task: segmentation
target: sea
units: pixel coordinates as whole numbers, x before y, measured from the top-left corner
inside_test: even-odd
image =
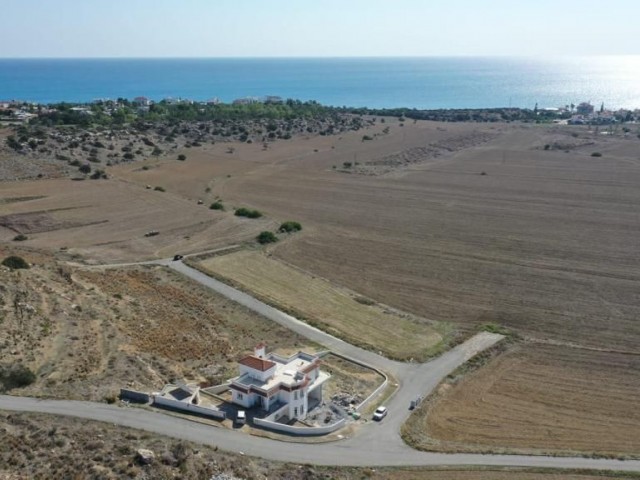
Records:
[[[0,100],[19,100],[42,103],[77,102],[145,96],[156,101],[168,98],[202,101],[216,98],[224,102],[246,97],[277,96],[302,100],[314,100],[326,105],[379,108],[405,107],[422,109],[516,107],[529,108],[555,108],[587,101],[599,107],[602,103],[607,108],[640,108],[640,56],[604,56],[600,57],[522,58],[500,57],[338,58],[209,58],[187,59],[0,59]]]

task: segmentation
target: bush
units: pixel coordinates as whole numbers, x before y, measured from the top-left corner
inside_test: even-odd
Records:
[[[0,382],[2,391],[8,391],[15,388],[19,388],[27,386],[33,383],[36,379],[35,374],[28,368],[21,364],[16,364],[11,367],[0,367]]]
[[[254,219],[262,217],[262,213],[257,210],[253,210],[242,207],[235,211],[235,215],[238,216],[250,218]]]
[[[160,186],[156,186],[155,188],[154,186],[154,191],[164,192],[166,191],[164,187]]]
[[[185,161],[187,157],[185,156],[187,155],[181,154],[179,155],[178,155],[177,159],[180,161]]]
[[[602,154],[599,152],[594,152],[590,155],[593,157],[602,157]]]
[[[284,233],[289,233],[296,232],[302,230],[302,225],[298,222],[292,221],[288,221],[283,223],[282,223],[278,230],[279,232]]]
[[[22,234],[17,234],[13,239],[13,241],[25,241],[29,238],[26,235]]]
[[[2,261],[2,265],[7,267],[13,270],[20,269],[28,269],[29,265],[22,257],[16,256],[9,256]]]
[[[273,232],[267,231],[263,231],[256,237],[257,241],[261,244],[267,244],[277,242],[278,240],[276,236]]]
[[[363,143],[365,141],[369,141],[373,140],[373,137],[372,137],[368,135],[364,135],[362,138]]]
[[[225,210],[225,208],[222,202],[220,201],[215,201],[217,202],[212,203],[210,207],[210,209],[215,210]]]
[[[87,174],[91,172],[91,166],[87,164],[83,164],[85,165],[81,165],[78,170],[82,173]]]
[[[105,171],[103,170],[96,170],[90,177],[90,178],[95,180],[100,179],[107,179],[107,175]]]

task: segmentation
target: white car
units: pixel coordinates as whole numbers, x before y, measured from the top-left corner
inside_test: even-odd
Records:
[[[383,406],[379,406],[376,410],[373,415],[373,420],[380,421],[387,415],[388,411],[387,407]]]
[[[236,419],[236,423],[240,425],[245,424],[246,422],[246,412],[242,410],[239,410],[237,413]]]

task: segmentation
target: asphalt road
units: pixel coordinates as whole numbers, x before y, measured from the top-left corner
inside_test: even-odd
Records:
[[[382,422],[371,422],[357,429],[353,437],[335,442],[319,444],[287,443],[214,427],[157,412],[99,403],[64,400],[42,400],[26,397],[0,396],[0,410],[35,412],[70,416],[106,422],[209,445],[216,445],[222,449],[280,461],[344,466],[455,465],[512,466],[623,470],[640,472],[640,461],[626,461],[580,458],[509,455],[450,454],[418,452],[405,445],[399,434],[402,425],[410,415],[409,403],[418,396],[426,397],[445,376],[474,355],[500,341],[503,336],[484,332],[478,334],[435,359],[422,364],[400,363],[344,342],[262,302],[243,292],[201,273],[181,262],[168,259],[148,262],[167,266],[236,302],[324,346],[328,349],[393,374],[401,384],[388,404],[389,414]]]
[[[97,403],[62,400],[41,400],[25,397],[0,396],[0,410],[36,412],[70,416],[107,422],[208,445],[217,446],[222,449],[280,461],[342,466],[399,466],[460,465],[515,466],[620,470],[631,471],[640,471],[640,461],[595,460],[597,459],[507,455],[446,454],[428,453],[415,451],[383,433],[386,419],[382,423],[369,426],[376,433],[365,439],[357,436],[346,440],[321,444],[284,443],[279,441],[247,435],[241,432],[218,428],[153,411]]]

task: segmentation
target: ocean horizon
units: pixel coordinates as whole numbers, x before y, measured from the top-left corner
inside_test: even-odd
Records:
[[[0,59],[0,100],[17,100],[42,103],[69,102],[89,102],[100,99],[134,98],[141,95],[157,101],[167,98],[180,98],[202,101],[217,98],[226,103],[244,97],[260,97],[271,95],[302,100],[313,100],[332,106],[387,108],[405,107],[422,109],[526,107],[553,108],[586,101],[609,108],[640,108],[640,56],[598,56],[541,58],[515,57],[413,57],[219,58],[58,58]]]

